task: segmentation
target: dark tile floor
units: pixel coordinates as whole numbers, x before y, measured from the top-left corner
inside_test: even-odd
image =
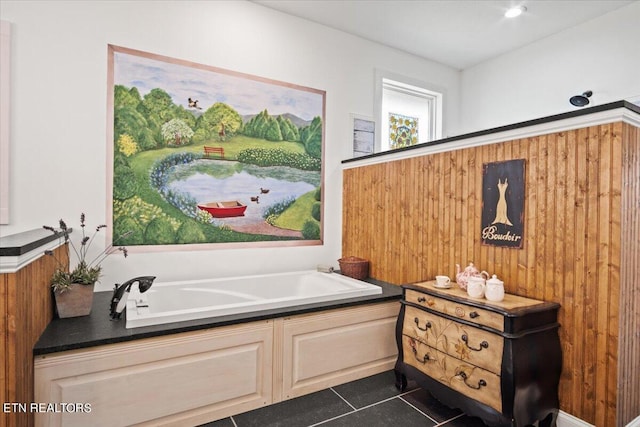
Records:
[[[392,370],[383,373],[255,410],[207,424],[201,427],[309,427],[313,426],[332,427],[387,427],[395,425],[405,427],[428,427],[433,426],[456,427],[485,427],[478,418],[467,417],[458,410],[449,408],[438,401],[427,392],[417,387],[411,381],[406,392],[399,392],[395,386],[395,377]]]

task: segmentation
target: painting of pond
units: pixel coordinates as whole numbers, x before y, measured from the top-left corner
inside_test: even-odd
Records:
[[[236,200],[247,206],[244,215],[210,219],[217,224],[224,224],[235,231],[256,231],[260,230],[266,234],[296,236],[302,237],[301,232],[294,230],[285,230],[272,226],[266,222],[269,214],[280,205],[289,203],[319,187],[319,173],[304,171],[286,167],[259,167],[233,162],[200,160],[192,164],[177,166],[170,175],[168,187],[173,191],[187,194],[198,204],[219,201]]]
[[[322,193],[325,92],[282,82],[116,46],[109,46],[110,121],[114,124],[108,135],[111,155],[109,209],[113,244],[143,249],[150,246],[197,245],[201,247],[224,246],[322,244]]]

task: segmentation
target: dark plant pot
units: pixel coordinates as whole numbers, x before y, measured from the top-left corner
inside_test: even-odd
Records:
[[[59,318],[66,318],[84,316],[89,315],[92,307],[94,287],[95,284],[88,285],[80,284],[71,284],[68,289],[63,292],[54,291],[57,312]]]

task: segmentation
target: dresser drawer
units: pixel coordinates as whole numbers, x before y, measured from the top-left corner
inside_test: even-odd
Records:
[[[447,314],[451,316],[495,329],[504,333],[504,318],[501,314],[441,298],[409,289],[405,291],[405,300],[441,313]]]
[[[445,353],[464,362],[478,366],[500,375],[504,341],[502,336],[454,321],[447,318],[441,317],[414,307],[406,306],[403,328],[403,334],[412,337],[429,346]]]
[[[408,336],[403,336],[402,341],[404,356],[404,363],[412,366],[437,381],[469,397],[485,404],[499,412],[502,412],[501,385],[500,377],[496,374],[454,358]]]

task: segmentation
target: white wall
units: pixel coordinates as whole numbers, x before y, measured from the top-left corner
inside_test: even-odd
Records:
[[[259,249],[226,249],[186,252],[134,253],[126,260],[118,256],[109,257],[103,265],[105,274],[97,290],[105,290],[137,274],[155,274],[162,280],[245,274],[312,268],[319,263],[335,264],[341,254],[341,160],[352,156],[349,113],[373,116],[374,69],[381,68],[447,89],[445,128],[456,129],[460,77],[458,71],[244,1],[197,1],[193,2],[105,1],[4,1],[0,3],[0,19],[12,22],[11,165],[10,212],[11,224],[0,227],[2,236],[40,227],[44,224],[55,225],[60,217],[76,228],[80,212],[85,212],[90,226],[105,222],[107,205],[106,190],[107,45],[112,44],[293,83],[326,91],[326,101],[324,246]]]
[[[576,110],[568,101],[571,96],[590,90],[594,91],[590,106],[602,104],[640,95],[640,2],[636,2],[597,18],[463,71],[461,77],[461,95],[460,132],[465,133]]]

